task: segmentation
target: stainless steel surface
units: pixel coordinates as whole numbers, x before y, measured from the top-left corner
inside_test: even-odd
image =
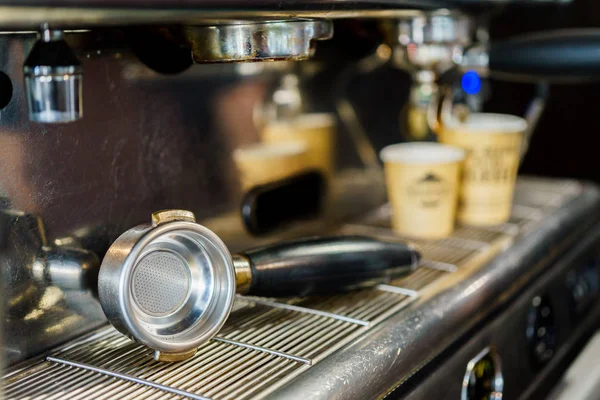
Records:
[[[507,225],[488,228],[460,227],[452,237],[437,241],[423,241],[418,243],[427,261],[411,276],[392,283],[393,291],[388,287],[329,297],[296,298],[280,303],[265,299],[238,297],[230,317],[216,339],[204,344],[192,359],[174,364],[159,363],[148,358],[148,350],[122,336],[111,327],[106,327],[52,351],[50,357],[85,364],[215,399],[280,398],[329,398],[335,394],[344,398],[369,398],[383,394],[410,375],[451,341],[479,320],[481,304],[493,305],[507,296],[547,264],[535,260],[549,260],[586,229],[583,221],[596,222],[600,205],[600,194],[596,189],[573,182],[523,179],[518,183],[516,213]],[[158,398],[170,394],[144,384],[139,385],[76,368],[68,369],[48,359],[41,358],[12,369],[5,377],[7,398],[66,396],[73,398]],[[342,230],[348,232],[365,232],[399,240],[389,228],[389,208],[384,207]],[[346,321],[338,317],[345,317],[367,322],[367,326]],[[245,344],[241,346],[222,342],[220,338]],[[503,249],[508,249],[490,262],[486,262]],[[310,360],[309,365],[292,357]],[[546,245],[556,243],[549,253]],[[49,381],[61,383],[57,385],[45,385]]]
[[[166,2],[159,0],[143,2],[144,7],[140,7],[140,0],[122,0],[118,1],[96,0],[83,0],[75,3],[68,0],[3,0],[0,4],[0,24],[7,28],[21,28],[38,29],[41,24],[46,23],[59,27],[74,26],[94,26],[148,24],[194,24],[206,19],[223,18],[227,19],[252,18],[292,18],[296,17],[311,18],[333,18],[396,17],[416,14],[416,10],[423,9],[427,10],[465,8],[469,10],[470,6],[517,4],[568,3],[573,0],[393,0],[364,0],[360,1],[338,0],[298,0],[284,3],[274,0],[265,0],[248,2],[240,1],[227,1],[201,0]]]
[[[427,7],[435,6],[437,8],[472,4],[487,3],[492,4],[499,3],[503,4],[510,3],[520,4],[535,3],[565,3],[569,0],[417,0],[413,1],[407,0],[395,0],[391,1],[379,0],[360,0],[356,1],[346,0],[297,0],[293,2],[281,4],[278,0],[178,0],[173,1],[165,0],[150,0],[143,3],[149,6],[168,6],[177,7],[186,6],[190,7],[217,8],[225,6],[233,10],[238,10],[246,8],[255,9],[270,7],[280,7],[284,9],[293,9],[297,7],[311,9],[329,8],[333,6],[360,7],[367,8],[366,6],[409,6],[414,7],[418,6]],[[141,0],[80,0],[77,2],[80,6],[99,7],[110,5],[118,7],[137,6]],[[72,1],[66,0],[1,0],[0,4],[13,5],[25,5],[29,6],[38,5],[50,6],[71,5]]]
[[[381,176],[356,169],[358,162],[345,162],[332,185],[333,207],[323,219],[292,226],[274,235],[257,238],[245,231],[238,211],[243,195],[239,174],[231,158],[233,150],[259,141],[259,133],[252,120],[253,109],[264,100],[266,84],[261,76],[239,76],[231,65],[195,65],[178,75],[161,75],[149,69],[132,54],[121,40],[115,47],[98,45],[115,31],[67,32],[64,39],[75,49],[85,71],[84,90],[93,100],[81,120],[67,124],[42,124],[29,122],[22,65],[37,38],[32,34],[0,34],[0,69],[12,83],[12,99],[2,110],[0,144],[0,256],[4,265],[2,290],[6,303],[3,350],[9,366],[107,323],[94,290],[64,290],[47,279],[43,282],[32,274],[32,264],[45,248],[54,248],[57,241],[64,247],[84,248],[102,257],[111,243],[124,231],[147,220],[152,212],[162,207],[174,207],[192,210],[201,222],[225,241],[233,252],[285,239],[321,233],[337,224],[384,202],[385,194]],[[353,154],[352,147],[340,139],[337,154]]]
[[[419,282],[400,285],[421,290],[419,300],[406,312],[393,316],[364,340],[354,342],[343,350],[314,365],[309,372],[298,376],[282,387],[271,389],[268,398],[328,398],[334,396],[345,398],[373,398],[389,392],[422,367],[422,360],[431,359],[478,322],[488,312],[499,304],[506,302],[536,274],[583,236],[587,228],[598,221],[600,206],[599,189],[566,183],[556,186],[544,181],[527,180],[519,182],[516,197],[517,204],[535,208],[544,213],[543,219],[536,221],[536,214],[529,221],[514,217],[510,222],[521,226],[519,235],[508,238],[499,231],[487,233],[499,236],[500,247],[505,248],[512,242],[512,246],[482,268],[470,268],[468,259],[458,263],[459,267],[456,273],[443,274],[447,279],[431,278],[424,273],[418,278]],[[472,233],[459,230],[458,234],[468,238]],[[441,294],[432,288],[446,288]],[[347,382],[361,382],[365,384],[348,385]],[[415,280],[417,273],[405,281]],[[427,250],[422,249],[428,259]]]
[[[393,49],[392,59],[396,65],[411,72],[415,72],[423,70],[429,70],[440,73],[460,63],[462,59],[464,48],[471,43],[474,32],[474,22],[471,17],[446,10],[442,10],[411,17],[398,19],[385,22],[383,26],[387,32],[389,42]]]
[[[62,123],[75,121],[83,117],[82,102],[83,72],[79,62],[64,40],[64,34],[60,31],[50,31],[46,24],[40,38],[33,48],[23,67],[26,94],[30,121],[42,123]]]
[[[171,25],[175,24],[192,25],[204,23],[208,20],[218,20],[264,18],[377,18],[408,16],[417,14],[413,8],[364,10],[356,9],[336,9],[314,10],[303,8],[297,8],[287,9],[279,7],[268,9],[258,9],[250,11],[246,7],[232,8],[215,7],[210,9],[186,8],[136,8],[137,4],[126,8],[111,7],[97,8],[78,6],[36,6],[24,7],[20,5],[7,6],[0,3],[0,26],[7,30],[38,30],[41,24],[46,23],[54,27],[78,29],[82,28],[149,24],[156,25]],[[421,0],[418,5],[423,5]]]
[[[57,287],[64,291],[82,291],[95,290],[100,263],[97,256],[94,253],[77,248],[61,247],[46,248],[42,250],[40,255],[36,257],[31,266],[31,275],[35,283],[41,286],[49,285]]]
[[[141,225],[127,231],[112,244],[102,262],[98,279],[98,289],[100,301],[107,318],[121,332],[156,351],[154,358],[168,360],[178,356],[182,359],[194,354],[193,350],[216,334],[225,322],[233,304],[236,282],[234,267],[229,251],[219,237],[206,228],[196,223],[192,213],[176,210],[168,210],[153,214],[153,225]]]
[[[252,272],[251,265],[247,257],[240,255],[233,255],[232,259],[234,267],[236,280],[236,293],[241,294],[246,294],[251,287],[252,279]]]
[[[600,248],[600,225],[596,223],[573,243],[560,252],[557,260],[548,263],[544,261],[541,273],[535,276],[524,289],[519,292],[510,303],[497,310],[462,339],[454,343],[449,350],[436,361],[421,370],[419,378],[407,385],[402,384],[388,397],[412,400],[435,398],[441,400],[460,399],[465,369],[469,362],[486,347],[493,345],[497,353],[501,357],[504,382],[503,399],[544,399],[572,359],[581,349],[586,340],[596,331],[600,320],[600,297],[597,291],[584,313],[574,318],[573,309],[568,302],[572,294],[566,283],[569,275],[582,267],[594,267],[598,279]],[[536,363],[533,358],[533,346],[526,333],[529,324],[528,318],[534,299],[541,295],[548,298],[551,305],[554,323],[543,327],[547,333],[554,326],[557,336],[555,355],[544,364]]]
[[[184,35],[190,45],[194,61],[198,63],[213,62],[270,61],[281,60],[306,60],[314,53],[315,45],[314,41],[329,39],[333,36],[333,25],[331,21],[323,20],[307,20],[291,19],[289,20],[243,21],[224,22],[215,25],[193,26],[187,26],[183,28]]]
[[[600,367],[597,362],[598,355],[600,351],[600,333],[596,333],[590,341],[585,347],[581,353],[569,368],[548,397],[548,400],[568,400],[572,399],[589,400],[595,399],[600,389]]]

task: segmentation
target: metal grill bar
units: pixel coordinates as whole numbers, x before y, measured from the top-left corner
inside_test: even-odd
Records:
[[[246,382],[239,380],[231,385],[222,389],[221,391],[214,393],[214,397],[222,398],[239,399],[244,395],[248,395],[247,391],[253,391],[252,389],[256,387],[259,382],[263,382],[268,379],[276,379],[281,375],[286,373],[289,371],[289,367],[280,368],[276,365],[266,365],[246,377]]]
[[[442,276],[443,276],[449,273],[432,269],[431,269],[420,269],[415,272],[407,279],[405,278],[398,281],[392,282],[392,286],[397,286],[417,291],[422,289]]]
[[[443,245],[446,245],[450,247],[455,247],[462,248],[475,251],[483,251],[489,248],[490,244],[486,242],[458,237],[457,236],[453,236],[445,239],[442,239]]]
[[[369,322],[332,313],[293,305],[266,300],[247,297],[243,297],[248,301],[257,304],[294,311],[310,314],[313,314],[342,321],[359,325],[364,326],[369,326]]]
[[[376,289],[393,293],[400,294],[415,298],[419,296],[417,291],[401,287],[399,287],[383,284],[379,284],[381,285],[377,285]]]
[[[311,365],[311,360],[305,358],[299,357],[270,349],[241,342],[231,340],[219,337],[214,337],[216,338],[211,339],[217,341],[243,347],[250,349],[259,351],[281,357],[285,358],[306,364]]]
[[[163,391],[198,400],[211,400],[209,398],[192,393],[177,389],[133,376],[115,372],[102,368],[97,367],[87,364],[76,362],[54,357],[47,357],[47,361],[87,370],[131,382],[155,388]]]
[[[421,259],[420,264],[420,266],[446,272],[450,272],[451,273],[456,271],[458,267],[454,264],[438,261],[429,260],[425,259]]]
[[[537,225],[551,210],[569,200],[565,189],[556,184],[536,183],[540,191],[528,190],[518,196],[510,222],[492,227],[459,226],[450,238],[439,240],[414,240],[423,254],[420,268],[409,276],[370,290],[330,296],[291,299],[279,302],[268,299],[238,296],[235,306],[219,337],[202,345],[192,359],[176,363],[159,363],[150,358],[150,351],[124,337],[112,328],[105,328],[56,350],[48,360],[40,362],[6,377],[5,393],[8,398],[29,398],[86,400],[91,399],[127,399],[144,400],[173,399],[210,397],[216,400],[232,399],[239,400],[254,398],[292,379],[340,348],[416,300],[422,290],[459,269],[485,251],[497,251],[496,241],[508,239]],[[370,234],[394,241],[406,241],[390,228],[389,220],[390,208],[384,205],[359,222],[342,228],[340,232]],[[576,195],[581,189],[578,184],[566,187]],[[105,370],[114,375],[103,374],[94,369]],[[122,380],[122,376],[131,377],[136,381]],[[160,387],[150,386],[145,383],[150,382]],[[92,367],[85,370],[80,365]]]

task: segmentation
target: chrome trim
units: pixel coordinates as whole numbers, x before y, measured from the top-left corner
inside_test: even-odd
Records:
[[[17,30],[22,29],[37,30],[43,22],[55,27],[79,29],[83,27],[139,25],[144,24],[187,24],[191,25],[216,20],[250,18],[368,18],[401,17],[421,15],[421,12],[413,9],[403,10],[351,10],[312,10],[308,9],[287,10],[276,7],[268,10],[214,9],[173,9],[113,8],[55,7],[33,6],[29,7],[9,6],[0,6],[0,25],[5,29]]]
[[[501,362],[499,356],[493,347],[493,345],[485,348],[472,359],[468,362],[466,369],[462,385],[461,400],[469,400],[467,396],[468,383],[475,365],[487,355],[491,356],[494,366],[496,372],[494,380],[494,389],[490,400],[501,400],[503,391],[504,381],[501,368]]]
[[[197,63],[259,61],[283,60],[288,61],[308,59],[314,52],[313,41],[329,39],[333,36],[333,22],[325,20],[313,20],[289,19],[283,20],[249,21],[230,21],[213,25],[187,26],[183,27],[183,34],[191,47],[193,60]]]

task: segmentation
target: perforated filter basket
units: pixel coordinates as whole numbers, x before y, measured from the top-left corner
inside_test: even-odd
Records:
[[[127,231],[112,244],[102,263],[99,276],[99,295],[102,307],[108,319],[119,331],[155,350],[155,359],[172,360],[185,358],[193,354],[198,346],[215,335],[222,326],[230,312],[235,294],[235,273],[230,253],[222,241],[211,231],[196,223],[192,213],[178,210],[169,210],[153,214],[153,225],[140,225]]]

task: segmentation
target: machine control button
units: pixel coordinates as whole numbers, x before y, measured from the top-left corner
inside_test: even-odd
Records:
[[[583,315],[587,310],[599,291],[599,260],[594,257],[579,267],[570,271],[567,276],[566,284],[570,294],[571,315],[575,319]]]
[[[554,315],[550,301],[547,295],[540,295],[534,297],[530,308],[528,312],[527,319],[526,335],[529,343],[529,348],[533,358],[536,363],[542,364],[548,361],[554,354],[557,346],[556,335],[556,327],[554,319]]]
[[[461,400],[498,400],[502,399],[502,395],[504,382],[501,367],[500,359],[493,347],[488,347],[484,349],[468,363],[463,381]]]

